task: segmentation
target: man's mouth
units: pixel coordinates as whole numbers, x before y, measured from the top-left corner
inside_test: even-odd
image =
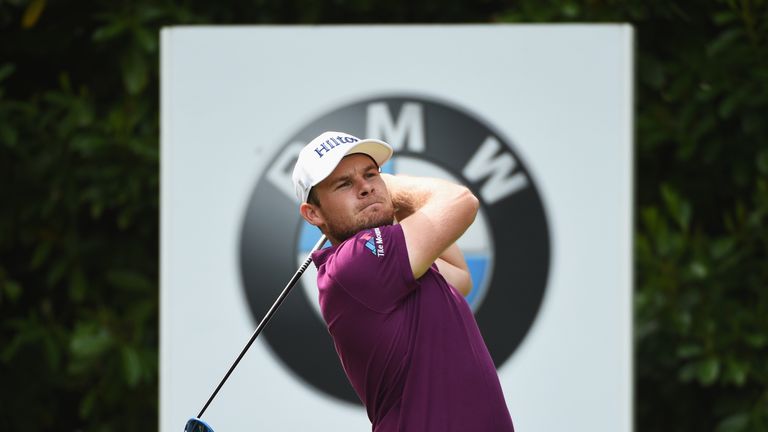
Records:
[[[383,204],[380,202],[373,202],[363,206],[360,210],[361,212],[371,208],[373,206]]]

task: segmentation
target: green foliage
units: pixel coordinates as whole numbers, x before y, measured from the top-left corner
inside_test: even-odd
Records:
[[[681,20],[655,26],[650,42],[660,47],[639,52],[638,159],[638,223],[636,239],[637,284],[636,317],[638,395],[637,423],[644,429],[742,431],[768,430],[768,294],[766,283],[768,279],[768,171],[763,167],[768,148],[768,56],[768,10],[766,2],[712,3],[705,8],[677,6]],[[675,24],[697,29],[695,35],[677,36],[673,41],[662,37]],[[639,24],[640,44],[644,43],[643,24]]]
[[[0,341],[0,379],[6,390],[0,398],[0,425],[9,430],[44,430],[53,428],[99,430],[143,429],[148,423],[154,427],[157,416],[158,203],[157,44],[152,28],[162,21],[127,10],[113,11],[130,24],[124,34],[101,40],[95,37],[111,24],[109,17],[86,19],[93,13],[86,7],[74,14],[58,5],[33,2],[2,6],[4,41],[0,73],[0,159],[2,211],[0,215]],[[141,40],[143,33],[155,43]]]
[[[521,1],[499,16],[508,21],[545,21],[630,22],[635,26],[637,42],[636,132],[637,181],[635,254],[636,272],[635,321],[636,377],[636,428],[640,430],[768,431],[768,232],[768,60],[768,2],[757,0],[707,2],[563,1]]]
[[[6,390],[0,398],[0,426],[12,430],[149,430],[157,425],[158,254],[158,33],[162,25],[206,23],[520,22],[630,22],[635,26],[637,41],[637,141],[636,314],[637,430],[714,430],[720,432],[768,430],[768,253],[768,3],[764,0],[723,0],[706,2],[590,0],[465,0],[376,2],[371,0],[218,2],[189,1],[177,4],[165,1],[60,3],[41,0],[16,0],[0,3],[0,172],[4,173],[0,189],[0,380]]]

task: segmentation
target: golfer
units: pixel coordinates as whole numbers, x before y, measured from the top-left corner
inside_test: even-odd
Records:
[[[324,232],[332,246],[312,254],[317,267],[320,308],[344,370],[352,386],[364,405],[375,432],[413,431],[418,432],[494,432],[514,430],[494,365],[465,298],[472,288],[468,267],[456,243],[475,218],[479,206],[477,198],[465,187],[438,179],[382,174],[379,168],[392,156],[393,150],[387,143],[373,139],[359,139],[343,132],[326,132],[314,139],[301,151],[293,172],[293,182],[299,199],[301,217]]]

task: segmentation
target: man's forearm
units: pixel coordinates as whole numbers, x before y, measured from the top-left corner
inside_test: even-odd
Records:
[[[457,244],[455,242],[445,250],[436,261],[439,270],[445,279],[465,297],[472,291],[473,284],[467,263]]]
[[[442,210],[441,214],[465,211],[468,197],[476,203],[476,199],[471,194],[466,187],[440,179],[404,176],[395,176],[383,174],[395,208],[395,218],[399,221],[403,221],[426,206],[442,203]],[[443,250],[438,251],[439,255],[435,257],[438,268],[447,281],[459,291],[464,296],[468,295],[472,288],[472,283],[467,264],[461,252],[456,244],[454,237],[454,242],[445,245]],[[432,227],[442,227],[440,220],[433,220]]]
[[[461,193],[463,186],[458,185],[444,180],[434,178],[397,175],[382,174],[391,196],[395,210],[395,218],[400,221],[414,213],[428,203],[430,199],[438,199],[455,194]]]

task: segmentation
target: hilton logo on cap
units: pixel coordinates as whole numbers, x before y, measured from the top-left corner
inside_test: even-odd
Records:
[[[360,140],[356,138],[348,135],[338,135],[327,139],[314,148],[315,153],[321,158],[328,152],[333,149],[343,144],[354,143]]]
[[[448,178],[468,186],[482,202],[475,222],[459,241],[472,275],[474,289],[467,298],[496,366],[500,366],[510,359],[535,321],[546,289],[550,266],[551,246],[546,214],[534,179],[511,143],[484,121],[464,109],[437,100],[398,95],[364,100],[330,110],[289,137],[254,187],[243,223],[240,248],[241,272],[246,297],[255,321],[259,320],[299,264],[320,236],[319,230],[305,223],[299,214],[291,180],[291,173],[299,153],[306,143],[327,130],[342,130],[361,137],[382,139],[393,147],[396,154],[381,169],[385,172]],[[326,327],[317,311],[317,294],[314,274],[308,270],[294,291],[262,335],[281,362],[314,389],[348,402],[359,403],[343,372]],[[317,145],[315,152],[321,158],[334,148],[350,141],[334,136]]]

